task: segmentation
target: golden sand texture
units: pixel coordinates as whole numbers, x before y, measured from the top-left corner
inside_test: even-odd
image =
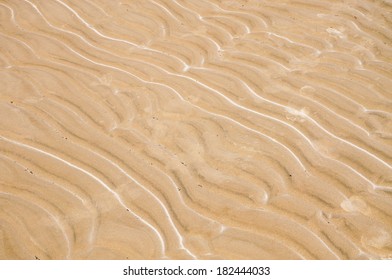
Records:
[[[392,1],[383,0],[286,1],[255,0],[0,0],[0,259],[379,259],[392,257]]]

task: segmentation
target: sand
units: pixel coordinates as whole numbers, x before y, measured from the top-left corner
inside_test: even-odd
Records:
[[[392,258],[392,2],[363,0],[331,1],[211,0],[0,0],[0,259],[383,259]]]

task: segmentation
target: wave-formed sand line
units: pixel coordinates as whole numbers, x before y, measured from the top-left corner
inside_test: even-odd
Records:
[[[131,1],[75,0],[30,0],[18,1],[0,0],[0,79],[3,85],[0,92],[0,259],[222,259],[376,259],[392,257],[392,152],[391,69],[392,39],[390,14],[392,6],[385,2],[361,1],[325,3],[321,1],[236,1],[214,0],[193,1],[171,0]]]

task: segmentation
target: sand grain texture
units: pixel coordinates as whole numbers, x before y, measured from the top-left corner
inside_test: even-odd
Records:
[[[392,1],[317,1],[133,0],[112,1],[98,0],[0,0],[0,259],[375,259],[392,258]]]

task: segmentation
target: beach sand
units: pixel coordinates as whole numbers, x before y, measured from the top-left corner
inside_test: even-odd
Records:
[[[305,1],[235,0],[0,0],[0,259],[392,259],[392,2],[363,0]]]

